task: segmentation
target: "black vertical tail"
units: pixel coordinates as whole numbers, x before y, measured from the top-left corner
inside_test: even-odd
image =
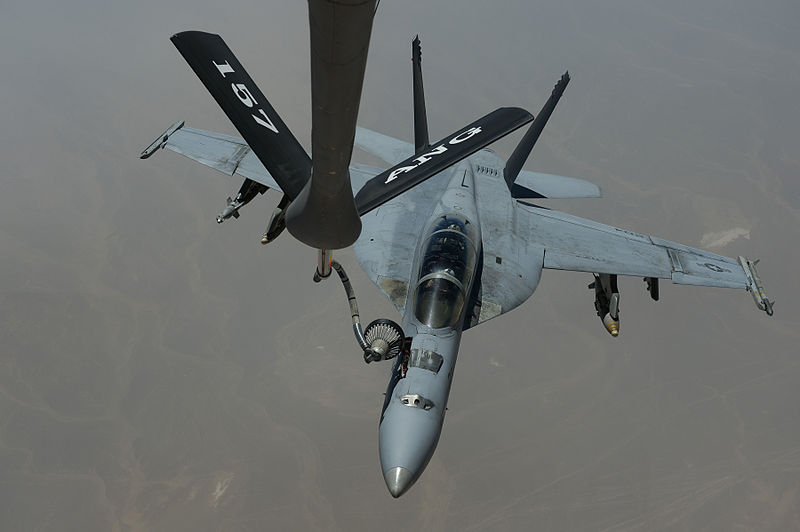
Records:
[[[420,40],[418,34],[412,42],[413,93],[414,107],[414,123],[415,153],[418,154],[427,149],[430,145],[429,140],[425,102],[421,66],[421,51]]]
[[[569,72],[566,72],[557,83],[554,88],[551,95],[508,160],[504,172],[504,178],[510,190],[522,167],[528,157],[554,109],[570,80]]]

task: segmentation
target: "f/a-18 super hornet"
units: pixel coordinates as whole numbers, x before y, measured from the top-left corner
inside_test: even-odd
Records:
[[[355,130],[355,145],[392,165],[388,170],[354,163],[347,166],[361,228],[353,250],[364,271],[402,315],[401,325],[382,318],[361,329],[356,299],[344,269],[323,250],[314,276],[316,281],[336,271],[343,282],[349,300],[355,335],[366,362],[391,360],[390,378],[381,412],[379,430],[380,459],[385,482],[392,496],[399,497],[417,481],[430,459],[440,438],[462,332],[518,307],[534,293],[544,268],[589,273],[594,294],[594,307],[606,330],[615,337],[620,333],[618,275],[642,277],[653,300],[659,299],[659,279],[668,279],[677,284],[738,288],[750,291],[758,308],[772,315],[772,307],[756,271],[755,262],[741,256],[734,259],[537,206],[533,199],[600,197],[600,188],[583,180],[521,169],[571,78],[564,73],[536,118],[522,108],[499,108],[435,143],[429,141],[422,80],[419,40],[415,39],[412,48],[414,144],[361,128]],[[273,241],[284,227],[286,217],[310,174],[308,157],[219,36],[189,31],[172,39],[217,100],[229,114],[246,140],[174,124],[140,155],[146,158],[162,146],[230,175],[239,174],[251,183],[285,193],[269,222],[264,240]],[[531,124],[507,162],[486,147],[494,141],[526,124]],[[325,196],[300,198],[321,211],[313,223],[324,224],[332,203],[323,204]],[[286,180],[286,175],[300,175],[299,181]]]

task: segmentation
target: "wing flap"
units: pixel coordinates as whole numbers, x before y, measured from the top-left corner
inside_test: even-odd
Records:
[[[670,259],[672,269],[671,280],[677,284],[734,288],[747,288],[748,284],[744,271],[739,263],[734,259],[657,238],[651,237],[655,245],[665,248]]]
[[[663,250],[652,250],[652,253],[644,253],[637,249],[638,253],[627,252],[618,257],[610,256],[593,255],[588,252],[576,253],[548,247],[545,252],[544,268],[571,271],[580,271],[594,273],[602,273],[648,277],[671,278],[669,271],[669,263]],[[636,261],[629,260],[636,254]]]
[[[244,158],[250,151],[249,147],[243,142],[237,142],[234,138],[185,127],[172,134],[164,145],[165,148],[185,156],[228,175],[233,175]]]

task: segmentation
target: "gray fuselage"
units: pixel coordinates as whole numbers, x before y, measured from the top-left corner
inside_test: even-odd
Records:
[[[395,497],[402,495],[419,477],[435,450],[442,428],[466,312],[477,270],[481,249],[481,237],[472,166],[465,161],[455,169],[446,190],[435,207],[420,239],[414,261],[415,276],[410,284],[402,325],[405,335],[412,340],[406,357],[399,356],[394,365],[381,418],[379,441],[381,464],[389,491]]]

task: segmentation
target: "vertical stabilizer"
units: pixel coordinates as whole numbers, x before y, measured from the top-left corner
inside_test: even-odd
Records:
[[[565,72],[554,88],[551,95],[508,160],[504,172],[505,180],[510,190],[520,171],[523,166],[566,87],[570,80],[569,72]]]
[[[414,125],[415,153],[418,154],[425,150],[430,146],[429,141],[424,93],[421,66],[421,51],[420,40],[418,34],[412,42],[413,93],[414,107]]]

